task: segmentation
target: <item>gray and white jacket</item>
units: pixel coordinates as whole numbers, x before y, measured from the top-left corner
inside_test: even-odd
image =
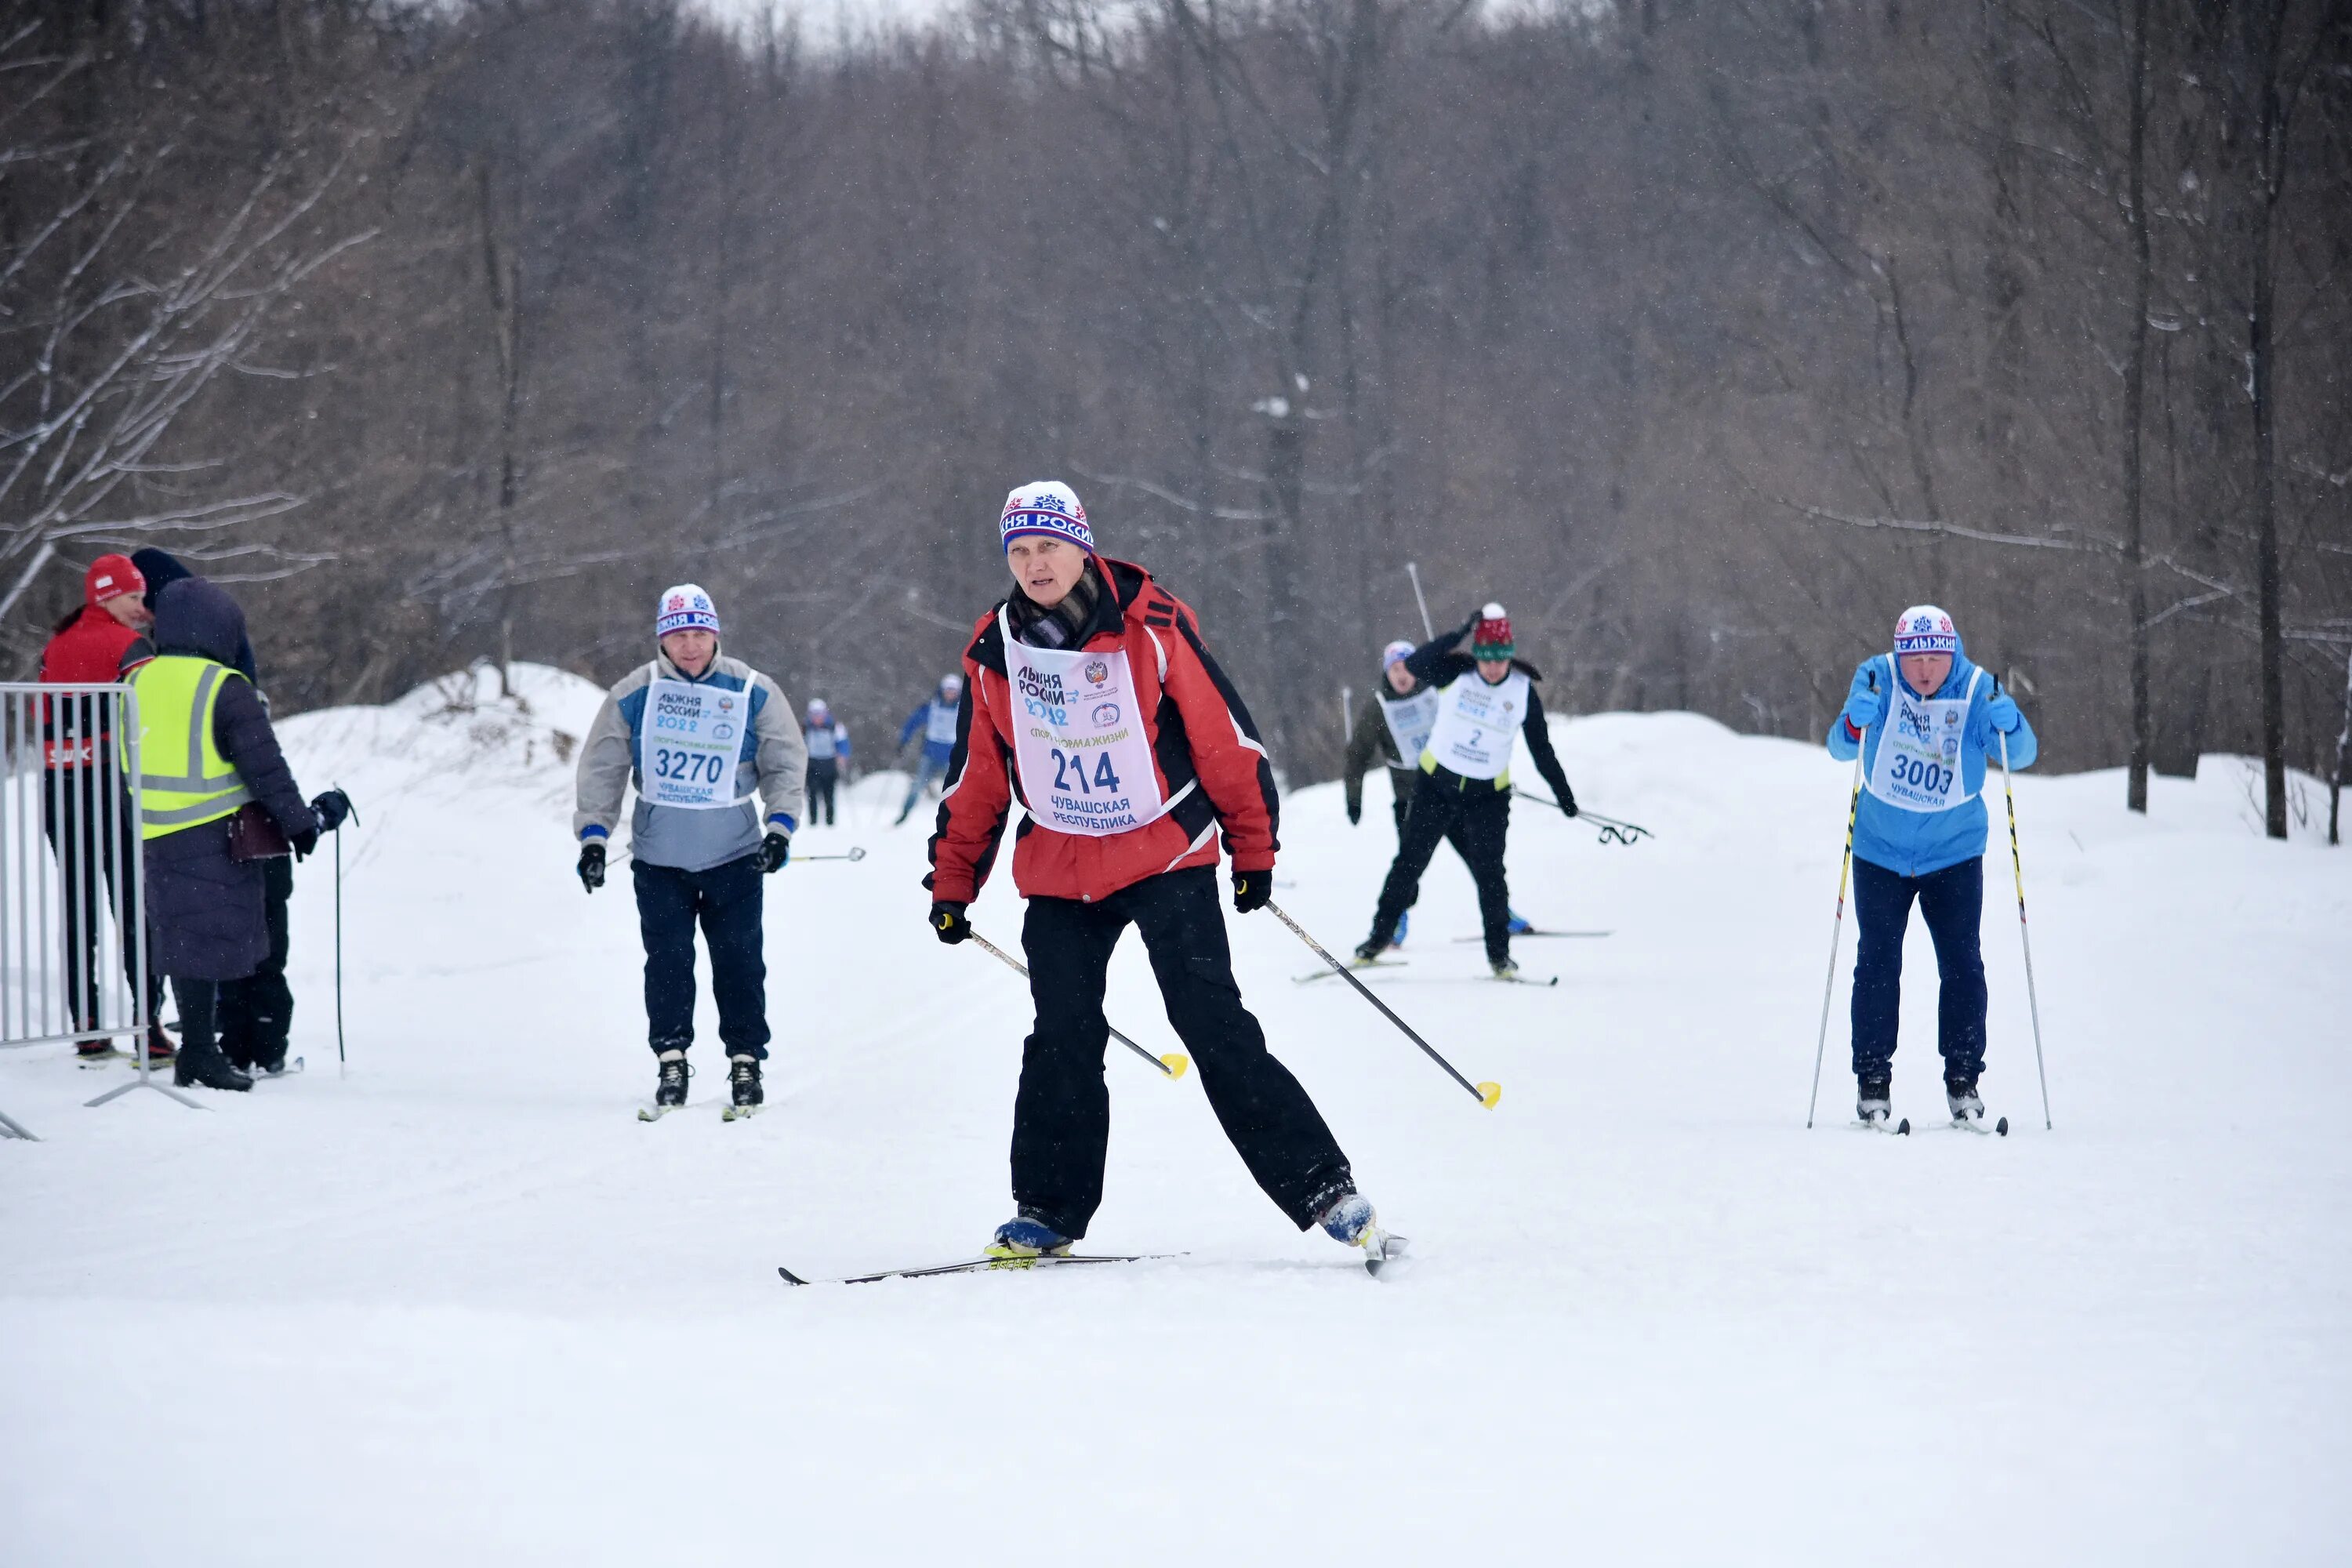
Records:
[[[739,659],[718,654],[700,678],[689,678],[658,652],[655,660],[629,673],[610,690],[582,750],[577,771],[575,837],[583,841],[609,838],[629,786],[640,787],[631,822],[631,851],[642,863],[694,872],[739,859],[759,847],[765,831],[793,832],[803,811],[806,751],[793,706],[772,680]],[[733,807],[699,809],[651,805],[642,798],[643,726],[649,689],[656,679],[748,693],[751,710],[737,763],[734,794],[743,798]]]

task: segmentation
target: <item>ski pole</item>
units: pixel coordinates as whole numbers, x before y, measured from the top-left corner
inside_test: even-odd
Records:
[[[2020,918],[2021,931],[2036,1054],[2037,1070],[2045,1113],[2045,1130],[2052,1130],[2052,1124],[2033,971],[2022,883],[2021,860],[2017,830],[2007,732],[2000,732],[2000,749],[2006,804]]]
[[[334,859],[335,872],[334,914],[334,962],[339,1077],[348,1075],[343,1016],[342,946],[342,869],[341,841],[339,824],[335,836]],[[344,793],[349,820],[356,825],[359,821],[354,805],[349,805],[350,796],[337,786],[338,793]]]
[[[1417,573],[1417,563],[1407,562],[1406,569],[1412,586],[1419,612],[1424,626],[1424,640],[1434,640],[1433,626]]]
[[[1650,829],[1580,808],[1577,820],[1589,823],[1599,830],[1601,843],[1631,846],[1643,837],[1655,837]],[[1514,784],[1512,788],[1515,795],[1556,810],[1560,803],[1527,786]]]
[[[1864,746],[1858,739],[1844,847],[1842,857],[1832,948],[1825,982],[1822,1017],[1806,1126],[1809,1131],[1813,1126],[1837,961],[1860,795],[1863,786]],[[1874,670],[1870,677],[1871,689],[1875,690]]]
[[[1487,1108],[1494,1109],[1502,1093],[1500,1084],[1489,1081],[1473,1084],[1365,985],[1349,967],[1330,952],[1275,902],[1270,901],[1265,906],[1335,972],[1347,982],[1455,1081]]]
[[[823,861],[840,861],[857,862],[866,858],[867,852],[862,847],[854,847],[845,853],[814,854],[796,858],[794,863],[808,863]]]
[[[1155,1056],[1118,1031],[1107,1026],[1109,1036],[1171,1079],[1182,1078],[1189,1066],[1189,1059],[1180,1052]],[[970,932],[970,939],[980,947],[1026,978],[1030,974],[1026,966],[975,931]]]

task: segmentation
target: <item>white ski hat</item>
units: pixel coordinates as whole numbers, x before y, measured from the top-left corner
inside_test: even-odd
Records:
[[[676,585],[665,591],[660,600],[656,616],[656,638],[685,629],[705,629],[716,636],[720,632],[719,619],[709,594],[698,584],[689,583]]]
[[[1415,650],[1415,645],[1408,639],[1398,639],[1386,644],[1381,654],[1381,668],[1385,670],[1406,658]]]
[[[1957,655],[1960,640],[1951,616],[1937,605],[1922,604],[1905,610],[1896,624],[1893,646],[1897,656],[1941,652]]]

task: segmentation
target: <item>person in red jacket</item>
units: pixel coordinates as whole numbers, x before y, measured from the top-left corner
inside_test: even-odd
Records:
[[[121,910],[123,931],[136,931],[139,919],[131,858],[139,853],[139,835],[115,758],[108,721],[111,708],[95,699],[58,700],[46,716],[44,823],[48,841],[67,868],[63,914],[67,933],[68,1010],[77,1032],[101,1027],[100,947],[106,906],[99,894],[101,876]],[[91,563],[85,574],[85,603],[59,624],[43,652],[38,679],[45,683],[102,685],[118,681],[122,662],[154,621],[143,597],[147,585],[142,574],[126,556],[107,553]],[[161,998],[161,979],[151,982],[147,1048],[152,1061],[169,1064],[173,1044],[153,1018]],[[100,1063],[118,1054],[110,1038],[79,1041],[77,1050],[86,1064]],[[135,953],[124,952],[126,970],[133,967]]]
[[[1245,705],[1203,645],[1193,613],[1137,565],[1097,556],[1083,507],[1066,485],[1043,481],[1011,492],[999,522],[1014,590],[974,625],[952,752],[930,847],[931,924],[942,943],[971,935],[966,912],[990,871],[1013,802],[1028,813],[1014,835],[1013,877],[1028,904],[1023,935],[1035,1008],[1015,1102],[1010,1167],[1017,1215],[999,1227],[988,1251],[1002,1258],[1062,1254],[1084,1235],[1101,1200],[1108,1132],[1104,998],[1108,963],[1127,925],[1139,928],[1173,1026],[1193,1055],[1213,1110],[1259,1185],[1300,1230],[1317,1223],[1346,1244],[1376,1247],[1386,1241],[1344,1155],[1305,1089],[1270,1052],[1235,984],[1214,875],[1221,837],[1233,861],[1233,906],[1244,915],[1266,905],[1276,853],[1278,805],[1270,766]]]

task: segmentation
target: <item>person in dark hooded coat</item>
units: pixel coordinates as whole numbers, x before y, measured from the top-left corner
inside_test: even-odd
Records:
[[[300,857],[315,847],[328,815],[302,796],[283,756],[260,695],[230,665],[246,643],[244,614],[224,590],[200,577],[169,584],[157,598],[153,657],[131,675],[140,703],[145,863],[152,965],[171,979],[179,1003],[182,1039],[174,1080],[220,1089],[249,1089],[251,1079],[232,1067],[221,1051],[215,1031],[222,984],[249,977],[269,955],[265,862],[231,858],[231,823],[242,804],[258,802]]]

